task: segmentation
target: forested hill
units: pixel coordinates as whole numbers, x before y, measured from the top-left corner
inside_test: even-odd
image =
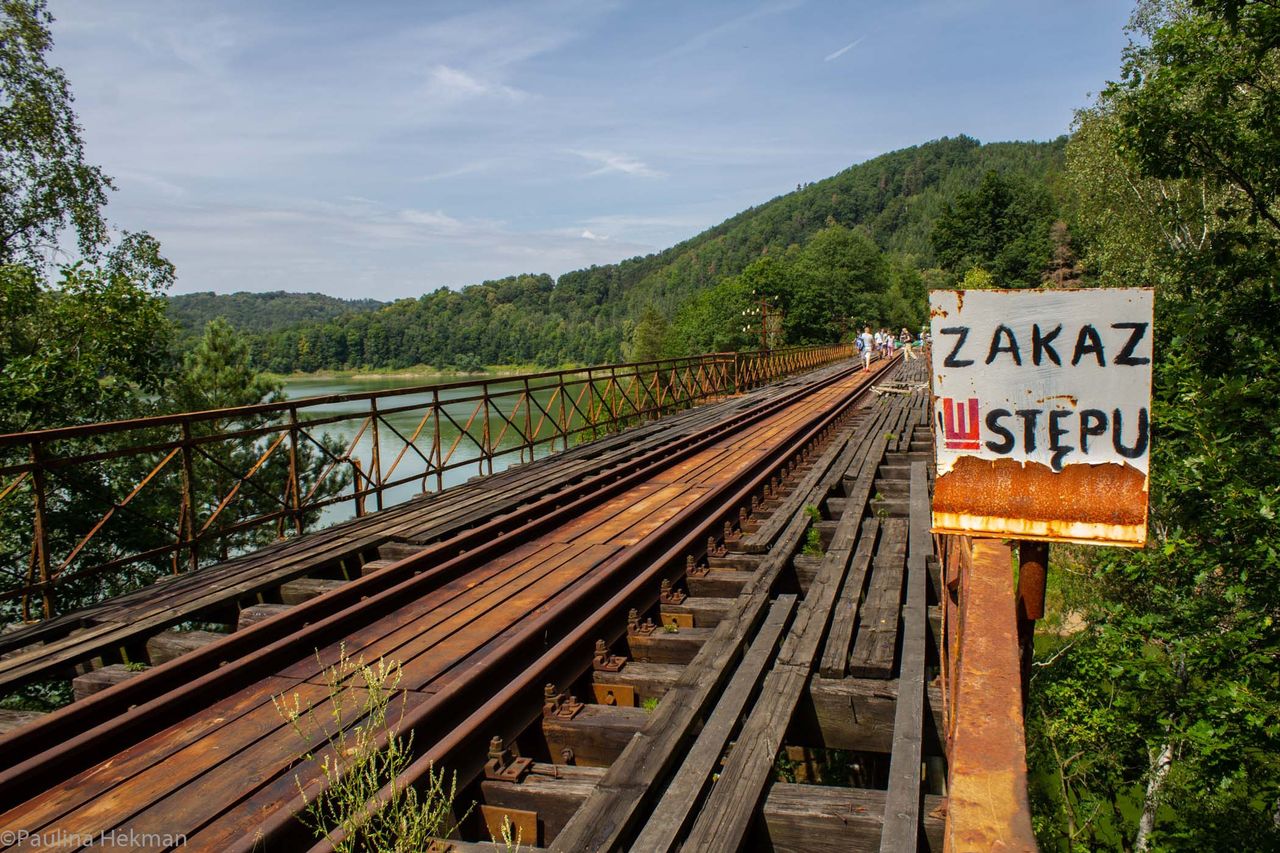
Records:
[[[252,335],[253,351],[260,366],[282,372],[350,367],[403,367],[419,363],[464,366],[509,363],[599,363],[627,357],[749,345],[753,337],[741,334],[740,309],[753,286],[771,294],[788,312],[785,343],[833,341],[843,321],[914,324],[923,318],[925,280],[938,264],[932,231],[949,206],[977,191],[991,172],[1005,181],[995,189],[1032,199],[1020,205],[1032,211],[1035,233],[1024,240],[1037,276],[1050,265],[1050,227],[1056,216],[1055,190],[1067,140],[983,144],[961,135],[885,154],[745,211],[688,240],[657,254],[566,273],[556,280],[545,274],[512,276],[455,291],[444,288],[369,311],[349,312],[291,328]],[[964,274],[952,258],[951,275]],[[242,331],[255,328],[230,318]],[[778,263],[758,265],[767,256]]]
[[[372,299],[348,300],[317,293],[296,293],[280,291],[260,293],[244,292],[221,294],[208,291],[168,296],[167,312],[184,337],[200,335],[208,321],[221,317],[243,332],[259,334],[272,332],[296,325],[322,323],[348,312],[373,310],[386,304]]]

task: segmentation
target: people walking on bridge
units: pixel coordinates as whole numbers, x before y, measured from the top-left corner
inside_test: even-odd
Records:
[[[869,371],[872,357],[874,342],[869,325],[864,330],[860,337],[861,351],[864,364],[864,372]]]
[[[899,335],[899,340],[904,348],[904,360],[914,360],[915,356],[912,345],[913,343],[912,336],[907,327],[902,327],[901,331]]]

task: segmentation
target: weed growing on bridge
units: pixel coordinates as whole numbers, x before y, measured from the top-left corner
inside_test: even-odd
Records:
[[[816,506],[807,504],[804,508],[805,514],[809,516],[812,522],[808,528],[802,553],[808,556],[822,557],[824,553],[821,540],[821,535],[816,523],[822,520],[820,512]]]
[[[358,850],[409,851],[426,850],[432,839],[449,835],[471,809],[455,817],[456,774],[446,781],[445,771],[429,770],[421,788],[404,783],[401,776],[412,760],[412,734],[401,736],[398,729],[404,708],[400,686],[403,675],[399,662],[380,659],[374,664],[365,664],[362,658],[351,659],[342,646],[337,663],[324,670],[329,696],[315,705],[304,703],[300,695],[273,697],[274,706],[306,746],[306,767],[294,776],[305,806],[302,820],[341,853]],[[376,797],[385,790],[389,799],[379,807]],[[389,719],[398,698],[400,719]]]

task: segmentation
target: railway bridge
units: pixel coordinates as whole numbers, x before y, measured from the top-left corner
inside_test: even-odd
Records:
[[[1018,608],[1007,545],[930,533],[931,439],[926,361],[877,360],[867,372],[844,346],[618,365],[0,437],[0,484],[22,557],[0,594],[14,624],[0,638],[0,691],[17,696],[71,681],[76,700],[52,712],[4,711],[0,739],[0,848],[247,850],[377,849],[366,816],[405,808],[405,789],[433,802],[443,819],[431,849],[674,850],[953,850],[1034,848],[1025,788],[1019,649],[1035,606]],[[133,478],[79,517],[71,495],[103,490],[99,469],[127,462]],[[373,784],[345,785],[342,771],[368,753],[400,756]],[[360,424],[345,448],[320,436],[345,416]],[[318,529],[329,507],[349,507],[351,517]]]

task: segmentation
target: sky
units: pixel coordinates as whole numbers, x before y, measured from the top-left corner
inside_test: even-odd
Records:
[[[140,2],[136,0],[49,0],[55,44],[50,59],[68,73],[90,158],[116,180],[106,214],[115,228],[152,232],[179,271],[173,293],[289,290],[388,300],[520,273],[559,273],[665,249],[751,206],[888,151],[963,132],[986,142],[1051,138],[1067,132],[1074,112],[1118,72],[1130,4],[1121,0],[1013,0],[682,2],[655,0],[527,0],[523,2]]]

